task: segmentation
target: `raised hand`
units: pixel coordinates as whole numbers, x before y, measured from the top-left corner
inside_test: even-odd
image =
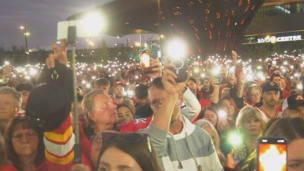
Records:
[[[161,66],[162,67],[160,62],[156,59],[152,58],[150,58],[150,64],[152,69],[152,73],[147,74],[150,78],[154,79],[161,76],[162,74],[162,70]]]
[[[243,72],[242,71],[239,75],[239,84],[245,84],[246,80],[245,82],[245,76]]]
[[[66,65],[68,61],[67,59],[66,52],[66,42],[64,39],[61,43],[61,47],[59,49],[56,44],[53,44],[51,47],[54,53],[49,55],[49,56],[46,60],[46,64],[47,68],[54,68],[55,66],[55,61],[59,61],[58,62],[63,64]]]
[[[169,95],[177,95],[182,92],[183,89],[185,85],[186,81],[184,82],[176,82],[176,80],[175,80],[177,77],[175,73],[171,70],[170,69],[170,68],[174,68],[174,64],[167,63],[167,62],[165,59],[164,72],[162,79],[162,82],[164,86],[164,88]]]

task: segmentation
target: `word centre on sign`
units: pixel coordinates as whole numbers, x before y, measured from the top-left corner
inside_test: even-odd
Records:
[[[271,36],[272,37],[267,36],[266,38],[258,38],[258,43],[269,43],[269,42],[273,43],[280,42],[295,41],[302,40],[301,35],[296,35],[292,36],[283,36],[279,37]]]

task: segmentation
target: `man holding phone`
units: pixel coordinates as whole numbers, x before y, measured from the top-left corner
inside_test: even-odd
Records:
[[[188,171],[190,170],[197,171],[207,170],[222,171],[223,169],[215,151],[212,141],[209,135],[199,127],[195,126],[186,118],[180,114],[180,109],[183,99],[182,91],[185,85],[185,82],[176,82],[177,75],[172,70],[175,66],[172,64],[165,64],[165,68],[163,76],[153,80],[148,91],[151,104],[154,114],[154,118],[147,129],[139,131],[148,134],[153,145],[156,150],[158,156],[161,160],[165,171],[173,170]]]

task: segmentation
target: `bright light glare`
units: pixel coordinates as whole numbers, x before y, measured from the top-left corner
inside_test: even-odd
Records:
[[[220,110],[218,113],[218,116],[222,118],[228,117],[227,116],[227,115],[225,111],[224,110]]]
[[[232,144],[230,145],[237,146],[241,143],[242,143],[242,138],[239,134],[235,133],[231,133],[229,136],[229,142]]]
[[[167,52],[171,59],[172,58],[179,58],[184,56],[185,54],[186,56],[186,48],[185,44],[181,41],[180,40],[176,40],[171,42],[168,44],[168,47]]]
[[[36,75],[38,71],[36,69],[32,68],[30,68],[29,74],[32,76]]]
[[[235,71],[235,67],[231,67],[229,70],[230,73],[234,73]]]
[[[301,84],[297,84],[297,88],[300,90],[304,89],[303,88],[303,85]]]
[[[253,79],[253,75],[251,74],[247,74],[246,77],[247,82],[248,81],[252,81]]]
[[[9,61],[5,61],[4,63],[5,65],[9,65],[11,63]]]
[[[283,148],[282,147],[279,149],[278,145],[268,145],[268,144],[263,147],[263,152],[264,153],[260,154],[259,160],[260,166],[259,164],[259,169],[264,170],[277,170],[277,171],[286,169],[282,169],[286,167],[286,151],[281,152]],[[283,145],[282,145],[280,146],[285,146]],[[275,160],[275,164],[274,162]]]
[[[129,97],[135,96],[134,95],[134,91],[130,90],[129,89],[127,93]]]
[[[87,89],[91,88],[91,84],[87,83],[86,86]]]
[[[199,68],[194,68],[194,72],[197,73],[199,72]]]
[[[213,74],[215,75],[219,75],[220,73],[220,67],[215,67],[212,71]]]
[[[92,13],[88,15],[82,20],[81,28],[84,30],[85,33],[94,34],[96,35],[102,31],[105,30],[106,26],[106,21],[105,17],[101,16],[101,14],[97,13]]]

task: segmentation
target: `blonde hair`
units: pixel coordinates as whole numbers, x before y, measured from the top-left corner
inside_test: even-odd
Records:
[[[238,115],[236,119],[236,127],[242,134],[244,133],[244,129],[243,126],[247,119],[248,120],[250,118],[254,118],[258,119],[261,122],[262,126],[262,130],[265,127],[266,123],[263,118],[261,114],[258,110],[257,108],[249,106],[245,106],[240,110]]]
[[[203,127],[208,127],[213,131],[215,135],[214,140],[215,141],[214,146],[217,154],[219,158],[221,163],[223,164],[226,163],[227,159],[226,158],[222,153],[220,149],[220,140],[219,135],[217,131],[213,125],[213,124],[208,121],[204,119],[200,119],[196,121],[195,124],[196,125],[202,128],[203,129],[205,128]]]
[[[207,127],[211,128],[211,129],[215,134],[215,141],[218,143],[214,144],[214,145],[216,149],[216,150],[220,150],[220,139],[217,131],[213,125],[213,124],[208,121],[204,119],[200,119],[196,121],[195,124],[196,125],[202,128]]]

